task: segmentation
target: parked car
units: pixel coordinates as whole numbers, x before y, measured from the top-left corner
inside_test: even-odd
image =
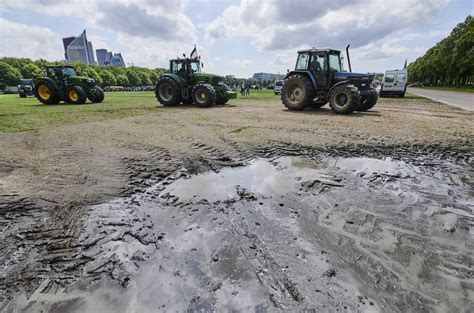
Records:
[[[281,94],[281,92],[284,82],[283,80],[277,80],[276,82],[275,80],[274,91],[275,95],[277,95]]]
[[[384,76],[383,81],[381,85],[380,92],[380,97],[392,95],[404,97],[407,87],[408,74],[406,69],[401,70],[387,70]]]

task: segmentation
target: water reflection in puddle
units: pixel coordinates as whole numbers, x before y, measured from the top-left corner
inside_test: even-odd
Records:
[[[312,161],[307,159],[287,157],[283,157],[274,161],[270,161],[261,159],[256,160],[246,167],[232,168],[224,169],[217,173],[212,172],[196,175],[188,179],[180,180],[176,181],[169,185],[166,191],[184,200],[199,199],[206,199],[211,202],[236,197],[238,190],[245,189],[250,192],[262,195],[283,195],[295,191],[298,181],[305,180],[316,177],[324,177],[317,168],[317,164]]]

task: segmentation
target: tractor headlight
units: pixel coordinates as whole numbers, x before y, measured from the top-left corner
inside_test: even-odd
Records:
[[[226,86],[225,85],[224,81],[220,81],[219,83],[218,81],[218,85],[222,86]]]
[[[87,83],[93,84],[94,82],[94,80],[92,79],[87,79],[87,81],[86,79]]]

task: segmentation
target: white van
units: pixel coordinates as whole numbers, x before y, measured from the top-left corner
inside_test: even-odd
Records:
[[[401,70],[387,70],[385,74],[381,85],[380,92],[381,97],[389,95],[396,95],[402,97],[404,97],[406,91],[407,85],[408,74],[406,69]]]

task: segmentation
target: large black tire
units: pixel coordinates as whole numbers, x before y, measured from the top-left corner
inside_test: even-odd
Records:
[[[46,104],[55,104],[59,103],[60,100],[56,89],[49,81],[44,79],[40,79],[35,86],[35,96],[41,103]]]
[[[155,89],[155,93],[156,97],[161,104],[165,106],[176,106],[182,101],[180,87],[178,83],[172,78],[168,76],[162,76],[157,81]]]
[[[297,74],[289,77],[285,82],[282,89],[281,94],[282,101],[285,106],[290,110],[303,110],[311,103],[315,96],[315,92],[312,84],[310,80],[304,75]]]
[[[86,102],[87,98],[86,92],[79,86],[71,86],[66,89],[66,101],[71,104],[83,104]]]
[[[345,85],[337,86],[331,91],[329,98],[329,102],[331,110],[338,114],[350,114],[359,107],[360,103],[360,96],[356,88],[351,86]]]
[[[201,107],[208,107],[214,105],[216,101],[216,93],[214,88],[209,84],[203,83],[204,84],[199,84],[195,86],[192,90],[192,93],[193,103]]]
[[[318,101],[314,102],[311,102],[309,105],[310,108],[314,108],[315,109],[320,108],[324,106],[329,102],[326,101]]]
[[[89,100],[94,103],[99,103],[103,101],[105,97],[104,91],[103,91],[101,87],[96,85],[93,90],[90,91]]]
[[[376,91],[375,89],[371,89],[369,95],[367,96],[361,97],[359,106],[357,109],[357,111],[365,111],[369,110],[374,107],[378,100],[378,96]]]

